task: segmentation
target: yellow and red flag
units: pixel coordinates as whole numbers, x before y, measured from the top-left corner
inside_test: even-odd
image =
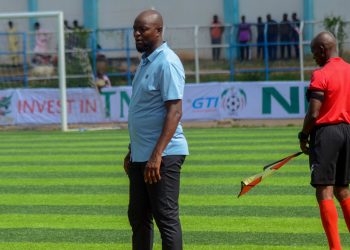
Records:
[[[298,152],[293,154],[282,159],[264,166],[264,170],[263,172],[247,178],[242,181],[241,182],[241,190],[238,196],[238,198],[246,193],[255,186],[259,183],[265,178],[267,177],[280,168],[292,159],[302,154],[302,152]]]

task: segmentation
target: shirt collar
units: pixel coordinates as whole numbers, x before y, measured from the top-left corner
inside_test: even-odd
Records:
[[[342,60],[340,57],[332,57],[334,58],[329,58],[327,62],[338,62]]]
[[[144,52],[142,55],[142,64],[144,65],[148,63],[149,62],[153,62],[160,52],[164,50],[167,46],[167,42],[163,42],[161,46],[160,46],[155,50],[147,57],[146,56]]]

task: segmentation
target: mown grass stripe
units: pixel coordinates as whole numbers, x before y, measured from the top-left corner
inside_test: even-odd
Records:
[[[188,137],[191,143],[197,143],[206,142],[210,141],[210,146],[212,142],[213,143],[220,143],[228,142],[245,144],[253,141],[257,143],[274,142],[285,142],[293,140],[296,140],[296,136],[283,136],[283,138],[278,135],[274,136],[268,135],[262,135],[264,136],[258,134],[249,136],[243,135],[237,135],[233,134],[229,135],[227,134],[222,136],[216,135],[212,135],[212,137],[206,135],[199,137]],[[62,138],[58,137],[56,138],[52,137],[46,139],[39,136],[38,137],[28,138],[30,139],[21,138],[21,145],[26,145],[30,144],[34,145],[38,144],[50,144],[54,141],[57,145],[64,144],[105,144],[103,143],[121,145],[126,143],[128,139],[127,137],[117,137],[101,138],[77,137]],[[2,139],[3,145],[16,145],[17,138],[6,137]]]
[[[194,232],[189,232],[184,234],[184,242],[200,242],[201,245],[235,245],[240,246],[250,244],[262,247],[267,245],[270,246],[292,246],[309,246],[311,250],[313,246],[321,246],[324,248],[327,244],[324,233],[306,233],[302,234],[278,233],[274,233],[238,232],[234,233],[230,232],[207,232],[198,231]],[[129,243],[131,235],[129,230],[93,230],[71,229],[64,230],[47,228],[43,228],[41,229],[6,229],[0,230],[0,239],[7,239],[6,242],[49,242],[64,243],[68,242],[79,243]],[[341,234],[342,241],[343,245],[348,246],[350,245],[348,234]],[[158,237],[155,242],[159,241]]]
[[[223,136],[230,134],[234,137],[244,136],[248,137],[257,136],[265,136],[270,133],[272,137],[286,136],[290,136],[295,135],[295,132],[298,132],[300,128],[296,127],[291,128],[281,127],[267,128],[269,127],[261,127],[259,128],[210,128],[206,129],[194,128],[185,128],[185,135],[188,137],[202,137],[204,136],[210,138],[212,137]],[[93,139],[107,138],[120,137],[129,138],[127,129],[122,129],[120,130],[98,131],[88,131],[84,133],[78,132],[63,133],[59,131],[22,131],[21,135],[14,131],[0,131],[0,136],[15,138],[31,138],[35,139],[38,138],[51,139],[49,138],[61,139],[82,138],[87,137]]]
[[[15,178],[13,179],[26,178],[40,179],[43,178],[110,178],[125,177],[125,173],[113,171],[111,172],[90,172],[86,171],[76,172],[59,172],[55,171],[45,172],[4,172],[0,171],[0,177],[4,179],[8,179]]]
[[[5,179],[5,178],[1,180],[1,185],[5,186],[6,185],[12,186],[17,185],[39,185],[43,186],[60,185],[124,185],[128,184],[128,178],[120,173],[121,177],[109,178],[15,178]],[[195,178],[197,177],[189,178],[182,178],[182,184],[185,185],[189,184],[192,185],[231,185],[233,186],[240,185],[241,181],[249,176],[235,176],[233,177],[228,177],[220,179],[216,178]],[[298,186],[305,185],[310,182],[308,177],[297,177],[281,176],[280,174],[279,178],[270,178],[265,180],[264,184],[275,185],[281,185],[283,184],[293,186]]]
[[[219,178],[226,178],[232,176],[239,176],[246,177],[244,176],[254,175],[258,173],[256,169],[255,169],[244,171],[241,170],[237,168],[231,169],[231,171],[226,171],[228,170],[222,171],[198,171],[192,172],[191,170],[193,169],[186,169],[189,171],[183,171],[182,173],[182,177],[185,178],[214,178],[212,177]],[[308,176],[309,171],[290,172],[281,170],[281,172],[275,173],[279,176],[282,176],[290,178],[299,177],[303,177]],[[240,168],[242,169],[246,169],[246,167],[244,168]],[[262,173],[262,169],[260,169],[261,171]]]
[[[2,155],[1,160],[4,164],[12,162],[38,162],[47,161],[47,163],[55,162],[58,163],[73,162],[77,163],[86,162],[95,163],[95,161],[100,162],[102,158],[105,162],[112,162],[116,163],[116,156],[114,155],[106,155],[102,157],[101,157],[97,154],[92,154],[81,156],[82,155],[71,157],[63,157],[59,155],[51,155],[41,154],[41,155],[34,158],[29,155],[24,155],[15,157],[9,156],[3,156]],[[72,158],[74,159],[72,162]]]
[[[80,194],[56,194],[52,195],[48,194],[0,194],[0,205],[127,205],[128,195],[122,195],[106,194],[102,195]]]
[[[95,165],[96,167],[101,166],[109,165],[114,166],[122,166],[122,155],[120,155],[118,161],[116,157],[110,157],[110,159],[106,159],[101,162],[100,158],[92,159],[88,161],[83,158],[79,160],[73,161],[70,159],[60,160],[61,157],[57,157],[56,159],[50,159],[44,158],[44,160],[40,160],[36,161],[34,159],[28,160],[29,157],[22,159],[10,159],[1,162],[1,166],[7,167],[8,166],[62,166],[66,165],[77,166],[88,166]],[[230,160],[226,160],[216,159],[202,161],[199,156],[195,161],[189,156],[185,163],[184,167],[189,166],[207,166],[211,167],[218,166],[260,166],[262,171],[262,167],[268,163],[270,163],[266,160],[260,159],[249,159],[249,157],[245,157],[248,159],[239,159],[234,157]],[[299,166],[303,166],[308,167],[307,162],[303,161],[294,161],[293,165]]]
[[[222,145],[228,145],[232,144],[234,146],[240,145],[244,146],[253,145],[272,146],[277,144],[277,143],[283,147],[290,145],[295,145],[297,150],[298,143],[297,139],[291,140],[287,138],[285,139],[276,139],[274,140],[268,137],[260,139],[253,138],[249,140],[244,139],[240,140],[228,137],[226,140],[222,139],[212,140],[208,140],[204,137],[203,140],[194,140],[189,141],[190,148],[199,146],[204,145],[208,145],[219,148]],[[51,142],[47,142],[48,145],[52,145],[54,142],[57,147],[61,147],[65,145],[76,145],[77,147],[90,145],[91,147],[102,146],[122,146],[127,147],[129,141],[121,141],[117,138],[112,139],[114,140],[108,141],[102,141],[104,140],[97,141],[93,141],[89,140],[85,141],[78,140],[78,141]],[[12,140],[7,142],[2,142],[3,148],[9,148],[18,146],[32,146],[34,149],[37,144],[40,147],[46,144],[43,143],[32,141],[21,142],[20,145]]]
[[[97,131],[86,134],[79,133],[59,134],[44,134],[38,133],[36,134],[31,131],[25,132],[20,135],[18,133],[14,135],[8,134],[4,134],[0,133],[0,139],[4,139],[4,141],[12,141],[20,139],[26,142],[32,141],[33,142],[37,142],[54,141],[59,142],[94,139],[92,140],[102,140],[125,139],[129,139],[129,135],[127,130],[121,130],[119,134],[114,131],[110,131],[109,134],[104,134]],[[299,130],[297,129],[293,131],[282,131],[278,129],[274,131],[269,133],[269,130],[257,131],[250,131],[246,132],[239,129],[227,130],[221,129],[223,130],[210,130],[206,132],[198,133],[194,132],[189,132],[185,129],[185,135],[187,139],[193,140],[212,139],[236,139],[241,140],[245,138],[249,139],[258,138],[271,138],[276,139],[295,138]],[[228,138],[227,135],[231,136]]]
[[[181,188],[181,194],[187,194],[198,195],[199,193],[202,195],[233,195],[233,196],[239,193],[240,189],[240,185],[212,185],[208,186],[204,185],[183,185]],[[264,185],[266,186],[257,187],[249,192],[254,195],[281,195],[285,194],[290,195],[314,195],[315,190],[309,186],[289,186],[281,185],[283,186],[277,185]]]
[[[47,186],[58,185],[62,186],[69,185],[88,185],[92,186],[101,185],[127,185],[128,181],[127,177],[122,177],[118,178],[40,178],[42,179],[35,178],[31,178],[9,179],[1,179],[1,185],[16,186],[26,185],[31,186],[29,185],[40,186]]]
[[[24,185],[22,186],[18,185],[8,186],[0,185],[0,194],[124,194],[128,193],[128,185],[46,185],[42,186],[34,185]],[[188,194],[197,195],[199,192],[202,195],[224,195],[231,194],[233,195],[237,193],[240,187],[239,185],[213,185],[209,186],[205,185],[187,185],[183,184],[181,188],[181,194]],[[281,195],[285,194],[292,195],[310,195],[314,194],[314,190],[312,188],[305,186],[264,186],[252,190],[251,193],[255,195],[265,195],[269,194],[274,195]]]
[[[33,161],[35,160],[25,162],[22,160],[18,160],[14,159],[11,161],[7,161],[9,162],[2,161],[1,164],[0,169],[2,166],[6,167],[15,166],[13,167],[20,166],[34,166],[38,167],[43,166],[54,166],[52,167],[59,166],[93,166],[97,167],[102,166],[112,166],[118,164],[115,160],[106,160],[100,161],[102,160],[96,161],[81,161],[83,160],[77,161],[73,161],[68,159],[67,161],[48,160],[44,161],[41,160],[37,161]]]
[[[32,173],[59,172],[116,172],[124,172],[124,168],[120,165],[113,165],[97,166],[90,164],[91,165],[79,166],[64,165],[56,166],[0,166],[0,179],[2,173],[6,172],[17,173],[24,173],[28,172]],[[262,171],[262,167],[245,165],[241,166],[224,165],[198,166],[184,165],[181,172],[182,176],[191,177],[195,177],[203,175],[203,177],[210,176],[210,172],[214,176],[220,176],[223,172],[227,178],[227,176],[243,176],[251,174],[255,174]],[[280,170],[278,172],[279,175],[287,175],[293,177],[309,175],[310,172],[308,167],[304,166],[296,166],[291,163],[284,167]]]
[[[106,206],[96,205],[92,206],[86,205],[79,206],[51,205],[0,205],[0,214],[50,214],[73,215],[126,215],[127,207],[126,205],[120,206]]]
[[[68,151],[66,148],[62,147],[63,148],[48,149],[46,148],[36,152],[33,152],[33,149],[21,150],[15,148],[3,150],[0,152],[0,156],[24,156],[29,155],[35,157],[35,156],[50,155],[61,155],[59,156],[66,155],[68,156],[73,155],[81,155],[85,156],[87,155],[91,155],[91,153],[98,154],[102,157],[105,155],[114,155],[119,154],[126,153],[127,150],[125,146],[119,150],[113,147],[113,149],[95,148],[97,149],[91,148],[87,149],[83,151],[80,149],[73,149]],[[191,149],[191,153],[197,153],[201,155],[212,154],[216,154],[217,157],[227,155],[237,155],[237,157],[247,154],[247,149],[197,149],[195,150]],[[252,151],[257,155],[263,155],[271,153],[271,148],[258,148]],[[278,152],[279,155],[290,155],[292,147],[287,149],[279,149]]]
[[[219,127],[209,128],[187,128],[186,131],[195,134],[203,134],[201,133],[207,134],[208,132],[223,133],[227,133],[227,131],[233,131],[238,130],[242,133],[246,133],[248,134],[260,132],[260,131],[277,132],[276,130],[278,127],[278,131],[284,131],[288,132],[296,130],[298,130],[298,126],[292,126],[268,127],[264,127],[259,126],[255,127],[237,127],[223,128]]]
[[[198,141],[190,141],[189,143],[189,147],[197,147],[203,145],[210,145],[214,147],[220,148],[221,145],[229,145],[231,144],[235,146],[242,145],[242,146],[246,146],[254,144],[255,145],[270,146],[277,143],[283,147],[286,146],[295,145],[296,150],[298,149],[297,146],[298,146],[297,141],[292,141],[288,139],[282,140],[273,140],[273,141],[268,138],[264,139],[258,140],[252,140],[248,141],[246,140],[238,141],[233,139],[229,140],[216,140],[210,141],[206,140]]]
[[[249,130],[243,130],[239,128],[228,129],[224,129],[222,128],[218,130],[212,129],[214,130],[210,130],[202,131],[198,132],[198,130],[192,130],[190,131],[186,129],[185,132],[186,137],[192,139],[197,138],[201,138],[206,137],[210,139],[220,137],[224,137],[228,135],[232,136],[234,138],[238,138],[245,137],[249,138],[254,137],[265,137],[270,134],[272,138],[283,137],[293,137],[293,135],[295,139],[295,131],[297,134],[298,130],[298,129],[289,130],[289,131],[279,129],[272,131],[268,129],[258,130],[253,129]],[[239,133],[236,132],[239,131]]]
[[[54,243],[40,242],[42,243],[36,242],[37,243],[29,242],[22,242],[24,243],[16,242],[11,242],[1,243],[0,241],[0,249],[17,250],[50,250],[54,249],[65,250],[131,250],[131,245],[128,243],[120,243],[122,244],[114,243],[92,243],[88,244],[80,243],[68,243],[62,242]],[[161,246],[155,244],[155,249],[161,249]],[[202,250],[206,249],[201,247]]]
[[[240,137],[244,136],[249,138],[254,136],[261,137],[265,137],[270,134],[272,138],[273,137],[295,137],[298,132],[300,128],[296,128],[288,130],[284,130],[283,127],[277,127],[273,130],[267,129],[269,128],[242,130],[241,128],[237,128],[227,129],[223,128],[217,129],[211,128],[207,130],[189,129],[185,129],[185,136],[190,139],[207,137],[209,139],[217,137],[224,137],[227,135],[234,137]],[[0,137],[18,139],[31,140],[49,140],[52,138],[59,140],[69,140],[79,138],[91,138],[92,140],[116,138],[120,138],[129,139],[129,135],[127,129],[117,131],[106,131],[102,133],[98,131],[93,131],[86,133],[79,133],[75,132],[67,133],[55,133],[55,131],[49,131],[47,134],[42,131],[37,133],[33,131],[22,131],[21,130],[22,134],[17,133],[13,133],[1,131],[0,133]]]
[[[125,173],[122,171],[117,171],[114,168],[113,171],[96,171],[92,172],[88,171],[55,171],[35,172],[25,171],[27,172],[5,171],[1,171],[2,169],[0,167],[0,177],[5,179],[16,178],[72,178],[96,178],[100,177],[109,178],[124,177]],[[235,170],[229,171],[220,171],[222,172],[214,171],[201,171],[191,172],[191,170],[182,172],[182,178],[188,179],[189,178],[221,178],[219,177],[226,178],[232,176],[247,176],[256,174],[256,170],[254,171],[239,171],[238,168],[236,172]],[[307,174],[307,172],[284,172],[280,173],[277,173],[281,176],[294,178],[295,177],[305,177]]]
[[[50,151],[34,152],[34,153],[29,151],[25,152],[18,151],[16,152],[2,152],[0,153],[0,157],[7,156],[11,155],[9,156],[23,157],[29,155],[32,157],[41,156],[45,155],[48,156],[68,156],[66,157],[73,156],[78,156],[76,155],[83,156],[88,156],[94,153],[99,154],[101,158],[102,157],[107,155],[111,156],[116,154],[121,153],[121,151],[113,150],[96,150],[91,152],[87,151],[86,152],[78,151],[69,151],[71,152],[63,151]]]
[[[3,142],[7,144],[14,144],[14,141],[21,140],[21,143],[26,144],[32,143],[33,144],[49,144],[53,141],[58,144],[67,143],[82,143],[84,142],[90,144],[93,142],[96,143],[116,143],[125,142],[129,139],[128,136],[121,136],[99,137],[94,138],[90,137],[75,137],[73,136],[65,138],[59,137],[47,137],[47,138],[39,136],[26,138],[24,137],[15,137],[7,136],[3,138]],[[199,142],[206,141],[217,142],[224,141],[222,142],[233,141],[241,142],[250,141],[254,141],[263,142],[266,140],[277,141],[281,140],[282,141],[297,139],[297,135],[290,135],[282,134],[278,135],[263,133],[265,134],[256,134],[246,135],[239,133],[230,133],[226,134],[219,135],[212,134],[200,136],[185,136],[192,142]]]
[[[210,161],[215,159],[220,158],[220,161],[228,161],[235,162],[236,165],[236,161],[256,161],[254,160],[263,162],[266,161],[266,156],[268,155],[269,159],[275,159],[275,161],[285,157],[289,155],[290,154],[286,155],[279,153],[281,152],[272,152],[268,154],[267,153],[267,155],[263,153],[258,153],[250,154],[252,153],[230,154],[220,155],[219,157],[214,154],[209,155],[201,154],[189,155],[189,162],[203,160],[203,156],[205,156],[206,160]],[[265,164],[269,163],[271,162],[265,162],[267,163]]]
[[[207,149],[213,147],[219,150],[223,145],[223,149],[229,149],[228,146],[232,146],[232,149],[236,149],[241,146],[244,148],[249,148],[249,143],[251,147],[249,150],[259,149],[259,145],[265,149],[290,149],[297,146],[297,141],[292,140],[270,141],[267,137],[266,139],[256,140],[247,141],[247,140],[219,140],[208,141],[204,142],[200,140],[189,141],[189,146],[195,150]],[[121,141],[117,138],[115,138],[115,141],[107,142],[97,142],[93,141],[85,142],[80,141],[74,142],[55,142],[55,147],[53,147],[53,144],[49,142],[45,143],[39,143],[28,141],[27,143],[23,143],[19,144],[13,141],[6,144],[1,144],[0,149],[6,150],[11,149],[31,149],[29,148],[38,149],[42,148],[49,149],[64,149],[65,146],[71,147],[72,150],[80,148],[90,149],[97,148],[105,146],[114,147],[118,149],[127,148],[129,141]],[[277,147],[276,143],[281,143],[277,145],[281,147]],[[77,146],[72,148],[72,145]],[[251,145],[253,143],[255,145]]]
[[[57,144],[53,145],[49,143],[48,144],[22,145],[15,143],[12,146],[7,144],[5,145],[0,145],[0,149],[5,152],[14,152],[19,151],[30,152],[34,153],[38,150],[49,151],[64,151],[68,152],[73,151],[86,151],[105,150],[106,148],[92,142],[88,144],[85,143],[76,147],[76,144],[65,144],[67,143]],[[247,152],[255,152],[260,150],[264,151],[283,150],[295,150],[295,144],[289,144],[279,145],[263,144],[265,145],[259,144],[255,145],[234,143],[235,144],[230,144],[220,145],[220,147],[216,147],[212,145],[202,144],[192,147],[192,143],[190,146],[192,152],[200,152],[204,150],[212,150],[220,152],[221,150],[225,151],[244,150]],[[125,150],[127,147],[127,142],[117,142],[119,143],[102,144],[118,151]]]
[[[243,141],[210,141],[210,146],[217,148],[233,146],[232,151],[233,153],[235,148],[246,147],[248,143],[254,144],[254,145],[267,148],[267,151],[274,152],[276,151],[279,152],[280,148],[275,145],[281,146],[281,150],[285,149],[283,148],[291,149],[291,153],[298,150],[298,142],[294,140],[276,141],[270,141],[268,139],[258,142],[253,141],[247,142]],[[55,148],[60,149],[64,148],[69,144],[74,146],[73,150],[81,148],[89,148],[91,149],[99,147],[114,148],[127,151],[127,147],[129,143],[129,139],[124,141],[112,142],[108,143],[103,141],[94,143],[88,143],[84,142],[80,143],[79,142],[75,143],[70,142],[64,143],[56,143],[54,148],[51,146],[53,151]],[[0,149],[26,149],[31,149],[29,148],[40,150],[40,148],[45,147],[44,145],[48,145],[49,150],[50,146],[55,143],[42,144],[44,143],[36,144],[31,143],[18,145],[17,141],[12,143],[7,143],[5,147],[5,145],[0,145]],[[198,141],[189,141],[190,153],[192,148],[196,148],[204,146],[205,148],[209,145],[208,142]],[[250,150],[253,154],[255,152],[254,147]]]
[[[258,205],[271,206],[290,206],[294,207],[301,206],[315,206],[315,199],[314,195],[265,195],[255,195],[249,194],[237,199],[238,190],[232,195],[213,195],[209,196],[205,195],[190,195],[184,194],[180,195],[180,205],[187,205],[198,206],[205,205],[207,206],[212,205],[233,206],[237,205],[254,206]],[[105,194],[101,195],[97,194],[57,194],[53,195],[47,194],[0,194],[0,205],[128,205],[128,194]]]
[[[88,138],[68,138],[70,139],[54,138],[42,139],[39,137],[34,139],[34,138],[27,140],[23,139],[20,143],[22,145],[27,145],[46,144],[44,143],[50,144],[54,143],[59,145],[62,144],[87,144],[91,145],[96,144],[101,144],[101,145],[109,143],[110,144],[121,144],[119,139],[122,139],[124,145],[126,143],[126,139],[118,138],[114,137],[108,138],[102,138],[96,139]],[[11,139],[5,139],[1,142],[7,145],[16,145],[16,141],[18,141],[13,138],[9,138]]]
[[[77,146],[75,143],[73,144],[68,145],[64,143],[65,144],[54,144],[56,145],[49,144],[25,145],[20,145],[16,144],[12,145],[0,145],[0,149],[3,151],[14,152],[19,151],[35,153],[39,150],[46,151],[60,151],[64,152],[64,151],[68,152],[73,151],[81,151],[83,152],[88,151],[88,152],[92,151],[92,152],[100,150],[105,150],[105,148],[96,147],[96,144],[91,143],[93,144],[87,145],[86,143],[82,145]],[[114,143],[109,145],[103,144],[105,146],[103,147],[108,146],[112,149],[117,151],[120,150],[126,150],[128,145],[125,141],[124,143],[119,145]]]
[[[71,215],[49,214],[2,214],[0,217],[0,229],[11,228],[45,228],[68,229],[99,229],[101,230],[108,229],[112,230],[118,228],[118,229],[127,230],[130,228],[127,216],[97,215]]]
[[[36,165],[28,166],[24,165],[20,166],[0,166],[0,179],[3,172],[22,173],[30,172],[32,173],[59,172],[112,172],[124,172],[124,169],[122,169],[122,166],[114,165],[94,166],[96,165],[90,164],[89,165],[79,166],[66,165],[52,166],[48,165],[44,166],[34,166]]]
[[[54,229],[50,227],[46,228],[16,228],[0,229],[0,242],[43,242],[47,243],[50,242],[63,243],[67,242],[82,243],[125,243],[130,242],[131,234],[129,230],[103,229],[98,230],[96,229]]]
[[[219,217],[223,216],[242,217],[284,217],[289,218],[287,217],[309,218],[307,217],[319,218],[319,210],[317,206],[303,206],[293,207],[285,206],[281,207],[271,206],[239,206],[241,205],[233,206],[208,206],[203,205],[199,206],[181,206],[180,211],[181,215],[190,216],[208,216]],[[338,210],[340,213],[341,209],[339,207]],[[338,214],[342,217],[342,213]]]
[[[48,186],[26,185],[22,186],[16,185],[18,186],[0,186],[0,194],[53,194],[51,195],[58,194],[128,194],[128,185],[53,185]]]
[[[219,217],[223,216],[242,217],[278,217],[319,218],[319,210],[317,206],[307,206],[291,207],[285,206],[281,207],[273,206],[218,206],[207,206],[203,205],[199,206],[188,206],[184,205],[180,207],[180,212],[181,216],[204,216]],[[69,206],[61,205],[57,206],[39,205],[23,205],[19,206],[11,205],[0,205],[0,214],[49,214],[72,215],[98,215],[102,216],[105,215],[126,216],[128,207],[124,205],[103,206],[99,205],[91,206],[86,205],[84,206]],[[340,218],[342,218],[342,213],[340,208],[338,208]]]
[[[219,173],[223,171],[229,172],[242,171],[248,171],[254,173],[263,172],[263,164],[243,164],[235,165],[230,163],[217,165],[218,164],[207,165],[203,164],[202,166],[198,165],[195,166],[191,164],[186,164],[189,162],[185,162],[182,168],[182,173],[187,172],[195,173],[200,172],[211,172],[215,173],[214,176]],[[310,173],[309,168],[307,164],[303,161],[299,161],[296,159],[286,165],[280,170],[278,170],[278,173],[288,173],[297,172]]]
[[[184,237],[184,241],[191,242],[199,242],[203,245],[207,244],[211,246],[214,245],[243,245],[250,244],[260,246],[260,249],[265,249],[264,246],[268,246],[272,245],[279,246],[309,246],[309,249],[314,249],[313,246],[322,246],[323,248],[328,245],[325,237],[323,233],[304,233],[300,234],[290,233],[279,233],[257,232],[212,232],[202,232],[198,231],[196,232],[190,232],[186,233]],[[349,240],[348,233],[344,233],[340,235],[344,246],[349,246],[350,244]]]
[[[89,149],[100,148],[115,149],[113,148],[120,149],[127,149],[128,143],[128,141],[124,141],[120,142],[120,141],[108,143],[95,143],[92,141],[88,142],[90,143],[85,142],[81,142],[81,144],[79,141],[75,143],[53,143],[55,142],[49,143],[44,143],[36,144],[38,143],[19,144],[15,142],[10,143],[5,145],[1,144],[0,149],[4,150],[11,149],[13,150],[18,149],[33,149],[33,153],[34,152],[43,148],[48,150],[63,149],[68,146],[67,150],[70,147],[72,147],[72,150],[76,150],[80,148],[85,149],[83,148]],[[74,145],[74,147],[71,146]]]
[[[268,219],[264,217],[246,217],[243,221],[241,217],[231,216],[222,216],[218,217],[206,216],[190,216],[182,215],[181,219],[184,231],[189,232],[197,231],[226,232],[250,232],[291,233],[296,234],[315,233],[324,232],[319,218],[309,217],[299,218],[301,217],[269,217]],[[129,230],[130,227],[127,216],[105,215],[78,215],[44,214],[4,214],[0,216],[0,229],[11,228],[45,228],[68,229],[116,229]],[[348,232],[345,222],[342,219],[339,223],[339,232],[343,233]],[[301,223],[304,227],[298,227]],[[232,225],[236,225],[234,228]]]

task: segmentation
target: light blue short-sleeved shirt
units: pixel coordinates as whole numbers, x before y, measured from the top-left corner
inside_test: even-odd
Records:
[[[132,83],[132,94],[129,106],[128,124],[131,146],[131,157],[133,162],[143,162],[148,161],[160,136],[165,120],[166,112],[165,101],[182,99],[184,90],[185,78],[183,65],[177,55],[168,47],[167,43],[164,43],[154,51],[147,57],[143,55]],[[181,123],[179,123],[175,132],[171,140],[164,151],[162,156],[171,155],[189,155],[187,142],[182,129]]]

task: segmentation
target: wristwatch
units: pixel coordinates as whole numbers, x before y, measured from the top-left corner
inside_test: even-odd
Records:
[[[298,134],[298,139],[302,141],[304,141],[308,139],[309,135],[305,133],[302,131],[301,130]]]

